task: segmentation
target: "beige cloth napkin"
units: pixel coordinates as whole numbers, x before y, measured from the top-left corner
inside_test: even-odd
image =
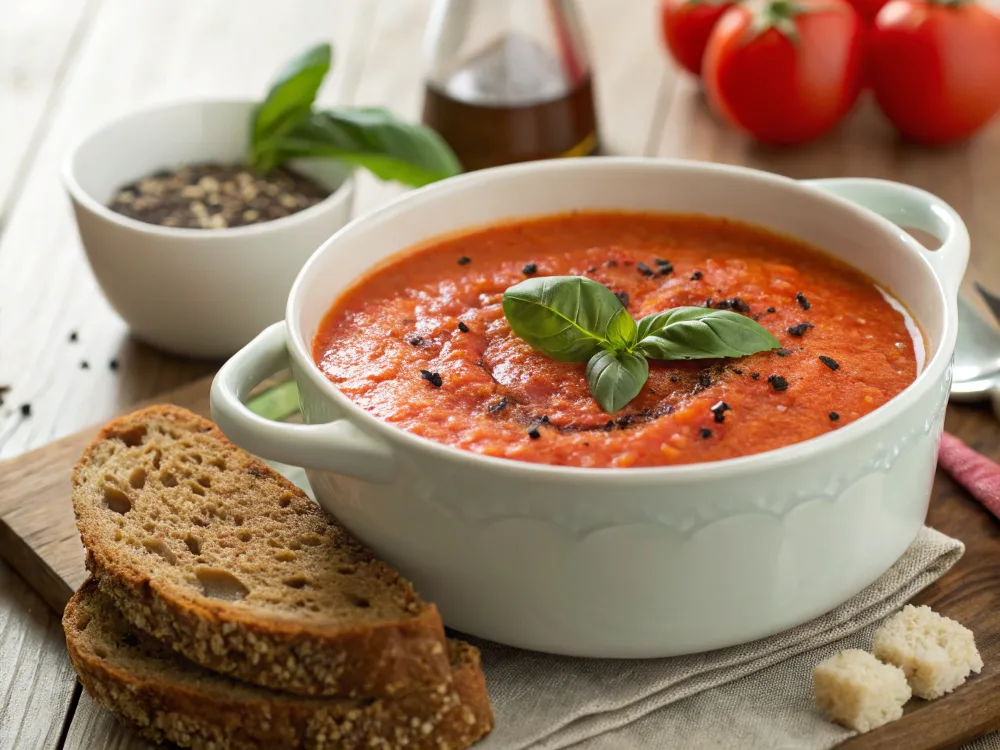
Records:
[[[705,749],[774,750],[819,750],[833,747],[853,733],[827,721],[812,707],[811,670],[822,659],[843,648],[869,648],[877,624],[950,569],[965,551],[962,543],[925,526],[902,558],[881,578],[842,606],[800,627],[741,646],[695,655],[655,660],[595,660],[568,658],[520,650],[469,638],[480,650],[496,721],[493,733],[476,746],[477,750],[554,750],[571,747],[583,750],[701,750]],[[311,493],[302,470],[276,464],[276,468]]]

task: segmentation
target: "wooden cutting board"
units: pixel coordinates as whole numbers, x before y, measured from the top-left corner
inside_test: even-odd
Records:
[[[915,699],[909,703],[903,719],[841,744],[842,750],[940,750],[956,748],[983,734],[1000,729],[1000,523],[940,471],[935,483],[928,524],[966,543],[966,554],[949,573],[914,599],[971,627],[985,662],[984,672],[947,697],[929,703]],[[0,554],[60,613],[73,591],[87,577],[70,501],[70,471],[98,427],[88,430],[60,440],[28,454],[0,463]],[[945,427],[987,456],[1000,460],[1000,427],[986,408],[951,406]],[[155,400],[174,403],[208,416],[210,377]]]

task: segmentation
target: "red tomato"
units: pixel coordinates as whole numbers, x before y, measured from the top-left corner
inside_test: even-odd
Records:
[[[1000,109],[1000,16],[973,2],[940,4],[915,0],[892,0],[879,13],[870,37],[869,62],[869,80],[880,108],[906,138],[928,145],[941,145],[966,138],[987,123]]]
[[[872,24],[881,8],[886,4],[887,0],[849,0],[854,8],[867,24]]]
[[[727,0],[661,0],[663,40],[676,62],[695,75],[699,75],[706,45],[713,28],[719,19],[733,3]]]
[[[764,0],[751,6],[734,6],[721,18],[710,38],[703,62],[702,75],[710,105],[731,124],[749,133],[762,142],[775,145],[792,145],[815,139],[834,127],[852,107],[862,88],[864,53],[864,26],[858,14],[846,0]]]

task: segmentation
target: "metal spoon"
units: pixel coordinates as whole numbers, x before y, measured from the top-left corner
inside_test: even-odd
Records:
[[[959,324],[951,398],[965,402],[991,399],[996,414],[1000,417],[1000,334],[984,319],[964,296],[960,295],[958,301],[958,316]],[[1000,298],[976,283],[976,288],[996,317],[1000,320]]]

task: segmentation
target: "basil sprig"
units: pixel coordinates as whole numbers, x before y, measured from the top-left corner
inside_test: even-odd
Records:
[[[293,158],[328,157],[366,169],[380,179],[397,181],[410,186],[420,186],[460,173],[462,169],[454,153],[439,135],[427,127],[402,121],[385,109],[337,107],[325,110],[313,110],[315,98],[331,66],[332,52],[330,45],[323,43],[309,49],[289,63],[271,86],[266,99],[254,109],[250,126],[251,138],[248,159],[251,167],[265,174]]]
[[[533,277],[507,289],[503,299],[503,310],[513,332],[537,350],[557,360],[587,362],[586,375],[591,392],[604,411],[614,414],[637,396],[648,377],[648,359],[667,360],[740,357],[780,347],[780,342],[767,330],[751,319],[732,311],[691,307],[680,307],[647,316],[637,323],[614,294],[605,286],[586,277],[574,276]]]

